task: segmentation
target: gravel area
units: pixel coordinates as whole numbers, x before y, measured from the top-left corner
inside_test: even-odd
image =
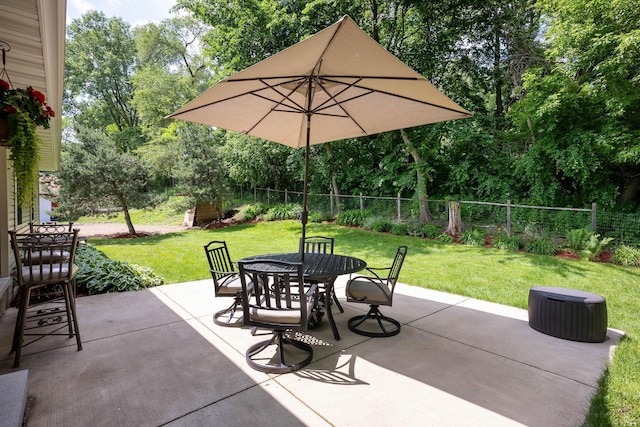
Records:
[[[74,223],[73,228],[78,228],[80,237],[88,238],[89,237],[115,237],[125,235],[129,235],[128,229],[125,223],[92,223],[90,224]],[[187,230],[189,227],[182,225],[134,225],[135,230],[138,235],[143,235],[164,234],[172,232]]]

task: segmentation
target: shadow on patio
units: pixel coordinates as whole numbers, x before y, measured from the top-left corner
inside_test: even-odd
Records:
[[[24,349],[21,369],[29,369],[29,401],[28,426],[52,425],[73,426],[246,425],[261,419],[273,425],[347,426],[364,425],[487,425],[572,426],[581,424],[613,348],[622,334],[609,328],[606,342],[597,344],[566,341],[536,332],[527,325],[527,311],[401,284],[397,285],[394,306],[383,311],[404,324],[400,335],[377,340],[353,334],[347,329],[346,320],[367,307],[344,303],[344,279],[335,283],[346,313],[334,313],[343,340],[334,341],[327,319],[309,334],[314,344],[314,361],[304,370],[275,377],[252,370],[245,364],[244,351],[252,343],[263,338],[243,328],[223,328],[213,324],[211,314],[229,304],[227,298],[214,299],[211,280],[161,286],[150,290],[78,298],[77,306],[84,351],[77,352],[72,338],[50,337]],[[11,372],[13,358],[9,353],[16,311],[11,309],[0,322],[0,374]]]

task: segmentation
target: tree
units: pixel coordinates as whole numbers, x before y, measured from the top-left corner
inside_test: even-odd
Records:
[[[65,69],[65,114],[72,116],[76,122],[92,128],[103,129],[111,128],[110,134],[123,151],[129,151],[139,146],[144,142],[137,111],[132,102],[134,90],[131,78],[137,66],[135,41],[128,25],[119,18],[106,18],[102,12],[91,11],[69,24]]]
[[[523,85],[525,96],[513,112],[522,139],[534,134],[530,141],[530,147],[519,163],[520,174],[532,183],[532,196],[541,202],[582,206],[593,201],[604,207],[612,207],[616,204],[637,204],[640,193],[640,146],[637,142],[640,135],[640,83],[636,77],[640,72],[640,34],[637,28],[640,12],[635,1],[623,0],[617,2],[561,0],[541,2],[542,9],[549,19],[548,34],[547,64],[528,71]]]
[[[174,174],[177,179],[180,189],[187,194],[189,205],[194,206],[199,203],[207,203],[218,207],[218,219],[221,219],[221,207],[225,197],[229,196],[229,192],[222,168],[222,162],[219,153],[220,149],[219,142],[222,133],[213,131],[206,127],[189,123],[179,127],[177,134],[180,141],[178,153],[178,159]]]
[[[143,207],[149,205],[149,196],[146,190],[148,170],[135,156],[120,151],[113,140],[103,133],[93,130],[81,129],[77,131],[79,143],[64,143],[62,153],[60,167],[56,174],[60,186],[56,201],[58,205],[56,212],[65,219],[73,220],[82,215],[96,212],[96,208],[119,206],[122,210],[130,234],[136,234],[129,213],[129,207]]]

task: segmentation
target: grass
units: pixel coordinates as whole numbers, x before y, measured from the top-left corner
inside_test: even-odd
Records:
[[[398,245],[405,244],[409,249],[400,277],[400,282],[526,309],[529,289],[533,286],[557,286],[580,289],[604,296],[607,302],[610,327],[625,331],[629,335],[622,340],[593,400],[585,426],[640,426],[640,345],[637,338],[640,332],[640,297],[640,269],[519,252],[514,252],[482,247],[453,244],[407,236],[399,236],[358,229],[325,224],[308,224],[307,235],[320,234],[336,238],[336,253],[349,254],[366,260],[370,266],[390,266]],[[137,239],[90,239],[90,241],[111,258],[150,267],[168,283],[173,283],[210,278],[203,247],[210,240],[226,240],[233,260],[247,256],[263,253],[296,251],[301,229],[297,220],[248,224],[219,229],[195,230]]]
[[[184,218],[184,213],[178,213],[169,207],[164,206],[154,209],[131,209],[129,212],[134,227],[140,224],[165,225],[174,225],[181,224]],[[83,216],[74,222],[81,224],[104,223],[114,223],[125,224],[124,216],[122,212],[113,213],[94,216]]]

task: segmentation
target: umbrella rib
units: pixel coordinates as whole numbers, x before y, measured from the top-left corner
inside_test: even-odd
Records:
[[[266,82],[265,80],[274,79],[289,79],[289,81],[285,81],[283,84],[295,82],[300,79],[306,76],[279,76],[281,77],[265,78],[228,79],[220,82],[217,84],[252,81],[258,81],[264,84],[266,86],[260,88],[247,91],[201,105],[169,115],[168,117],[178,117],[184,114],[224,102],[242,97],[248,95],[252,95],[260,97],[271,102],[278,102],[262,95],[257,95],[257,93],[266,89],[271,89],[282,96],[287,96],[277,91],[273,85]],[[289,98],[287,98],[300,108],[304,108]],[[304,81],[296,86],[296,89],[304,83]],[[295,89],[290,92],[293,93]]]
[[[256,93],[255,92],[251,93],[253,95],[269,101],[275,103],[273,107],[270,108],[268,112],[267,112],[249,128],[245,133],[249,134],[264,120],[274,111],[280,111],[276,109],[282,105],[291,109],[286,112],[295,112],[295,106],[300,110],[297,112],[304,112],[304,107],[300,105],[290,98],[290,95],[296,91],[304,82],[304,80],[298,82],[296,86],[288,92],[290,94],[285,94],[281,92],[274,86],[268,83],[262,79],[256,79],[267,87],[272,90],[284,98],[281,101],[277,101]],[[289,100],[294,106],[283,104],[284,100]]]
[[[388,77],[359,77],[357,81],[348,86],[370,91],[368,93],[359,95],[349,99],[348,102],[361,96],[367,95],[371,93],[378,93],[388,95],[393,97],[411,101],[425,105],[431,106],[450,111],[468,115],[468,113],[464,113],[456,109],[439,105],[437,104],[390,92],[376,89],[373,89],[357,84],[359,82],[366,79],[381,79],[404,80],[421,80],[417,78]],[[333,80],[323,77],[325,79],[330,82],[341,84],[346,84],[338,80]],[[354,77],[344,76],[343,78],[356,78]],[[342,101],[343,104],[346,101]]]
[[[319,105],[317,109],[313,112],[319,112],[325,109],[333,107],[333,105],[326,105],[331,99],[344,113],[362,132],[366,134],[365,130],[355,118],[343,107],[342,102],[339,102],[334,97],[340,95],[360,81],[358,78],[356,81],[341,90],[334,96],[326,89],[324,85],[320,84],[321,89],[330,97],[323,104]],[[367,95],[371,93],[371,91],[367,92],[369,93],[359,95],[351,98],[343,102],[348,102],[359,97]],[[330,115],[337,117],[343,117],[338,115]]]

